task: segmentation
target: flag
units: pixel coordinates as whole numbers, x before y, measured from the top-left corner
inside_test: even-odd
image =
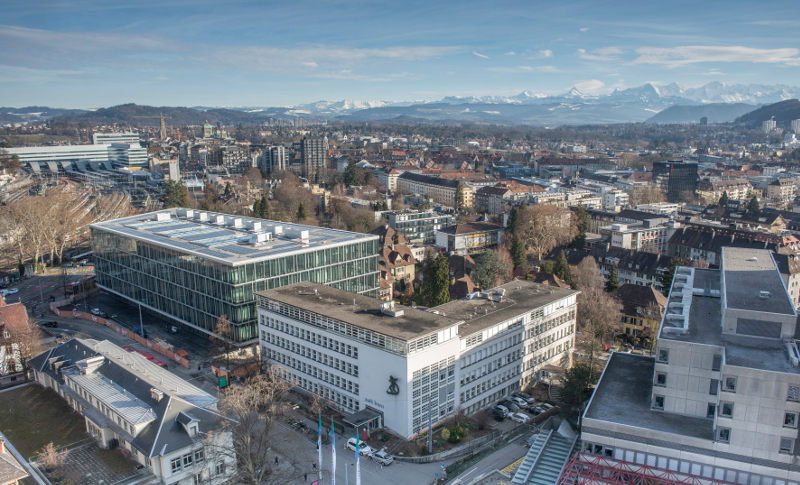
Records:
[[[356,485],[361,485],[360,478],[360,468],[359,457],[360,453],[359,450],[360,446],[358,430],[356,432],[356,452],[355,450],[356,456]]]
[[[331,428],[332,450],[332,464],[331,485],[335,485],[336,461],[336,455],[335,434],[335,430],[333,421],[331,418]]]
[[[319,414],[318,437],[318,461],[319,465],[318,468],[320,485],[323,481],[322,470],[322,447],[321,436],[322,427],[321,414]]]

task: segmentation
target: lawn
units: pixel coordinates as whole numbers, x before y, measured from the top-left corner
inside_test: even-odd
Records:
[[[124,475],[133,471],[136,464],[135,462],[123,456],[119,449],[99,449],[95,452],[95,456],[99,459],[115,473]]]
[[[85,419],[71,408],[64,399],[51,389],[35,384],[25,386],[0,393],[0,429],[22,455],[26,459],[38,453],[47,443],[52,442],[59,447],[71,444],[89,437],[85,427]]]

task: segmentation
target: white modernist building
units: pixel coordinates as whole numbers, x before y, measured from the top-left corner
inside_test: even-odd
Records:
[[[138,133],[132,132],[111,132],[107,133],[93,133],[93,144],[98,145],[123,144],[133,145],[136,146],[140,144],[140,138]]]
[[[614,353],[609,360],[592,398],[583,415],[582,436],[584,452],[695,476],[693,483],[709,483],[713,480],[723,480],[727,483],[767,485],[795,485],[800,483],[798,428],[800,421],[800,350],[797,343],[797,316],[771,252],[725,247],[722,251],[720,270],[681,267],[676,270],[654,357]]]
[[[133,144],[123,144],[119,143],[109,144],[51,146],[29,147],[18,147],[6,149],[10,155],[18,155],[20,162],[23,166],[36,162],[70,162],[80,160],[94,162],[110,162],[116,167],[147,167],[147,150],[137,143]]]
[[[313,283],[300,283],[257,293],[261,352],[265,362],[280,367],[283,377],[301,391],[318,395],[330,405],[349,415],[345,420],[355,426],[365,425],[370,429],[386,427],[403,437],[411,437],[428,428],[428,417],[435,424],[459,412],[472,413],[492,405],[499,399],[537,379],[539,370],[568,361],[574,338],[577,292],[523,281],[515,281],[486,292],[471,294],[472,299],[456,300],[427,311],[399,305]]]

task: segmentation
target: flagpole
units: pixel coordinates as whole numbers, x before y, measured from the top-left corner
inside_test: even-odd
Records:
[[[356,427],[356,452],[355,450],[356,458],[356,485],[361,485],[360,478],[360,461],[359,463],[360,451],[359,453],[360,445],[358,429]]]
[[[331,481],[331,485],[335,485],[336,481],[335,479],[336,471],[336,454],[335,433],[335,429],[333,420],[331,417],[331,428],[332,450],[332,468]]]
[[[323,464],[322,457],[322,449],[321,434],[322,428],[321,413],[317,416],[319,417],[318,432],[318,461],[319,465],[318,469],[319,475],[319,484],[322,485],[323,483],[322,462]]]

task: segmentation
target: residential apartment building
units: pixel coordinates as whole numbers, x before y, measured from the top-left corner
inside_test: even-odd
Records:
[[[387,271],[391,277],[393,277],[395,281],[404,280],[409,283],[414,280],[416,273],[415,269],[418,262],[407,244],[389,244],[380,248],[378,255],[381,269]]]
[[[427,311],[393,304],[312,283],[303,283],[258,293],[259,321],[262,353],[267,362],[279,366],[282,377],[303,392],[320,396],[326,404],[345,413],[344,421],[371,429],[386,427],[401,436],[410,438],[427,429],[429,416],[434,425],[460,412],[470,414],[492,405],[499,399],[535,380],[543,366],[567,363],[574,341],[577,291],[551,287],[525,281],[515,281],[489,291],[470,295],[472,299],[456,300]]]
[[[407,172],[404,172],[398,177],[397,182],[398,188],[404,188],[414,195],[422,197],[427,197],[434,201],[450,207],[455,207],[456,203],[456,193],[459,185],[459,181],[455,179],[440,178]],[[474,193],[472,189],[465,185],[463,192],[466,207],[472,206]]]
[[[793,255],[798,252],[798,241],[796,237],[790,235],[782,236],[722,227],[717,227],[698,224],[693,224],[675,232],[669,240],[667,253],[671,256],[682,258],[686,260],[703,260],[712,265],[719,265],[723,247],[730,247],[750,249],[767,249],[777,253]]]
[[[454,252],[460,255],[465,255],[483,251],[487,249],[491,249],[501,244],[504,232],[504,228],[498,225],[489,223],[479,223],[466,223],[458,224],[436,231],[436,246],[443,249],[448,252]]]
[[[621,303],[620,316],[620,332],[624,333],[626,337],[634,338],[648,338],[655,341],[662,316],[666,306],[667,298],[651,286],[644,286],[628,283],[619,286],[612,294]]]
[[[618,212],[629,205],[629,195],[621,190],[617,189],[606,191],[602,194],[602,208],[606,211]]]
[[[453,214],[447,214],[437,211],[424,211],[404,210],[402,211],[385,212],[384,215],[388,221],[390,227],[407,238],[408,242],[422,244],[431,244],[435,243],[436,237],[436,231],[449,227],[454,224],[455,218]]]
[[[769,134],[772,130],[775,130],[777,125],[776,121],[771,119],[772,120],[766,120],[762,122],[762,130],[765,134]]]
[[[248,169],[257,166],[257,162],[258,156],[251,151],[249,147],[245,147],[236,145],[224,145],[220,146],[213,146],[209,147],[206,160],[206,166],[211,167],[220,167],[224,168],[230,173],[243,173]]]
[[[797,187],[791,179],[785,178],[779,179],[772,182],[767,185],[767,197],[782,206],[784,206],[788,203],[794,200],[797,193]]]
[[[97,284],[106,291],[155,313],[175,325],[202,335],[212,335],[219,315],[226,315],[233,325],[235,340],[243,345],[257,339],[255,292],[303,281],[314,281],[357,293],[378,294],[378,236],[185,209],[170,209],[90,225]]]
[[[693,193],[696,189],[698,182],[698,165],[696,162],[674,161],[664,161],[653,163],[653,183],[666,194],[669,202],[674,203],[679,202],[681,192],[687,191]]]
[[[583,451],[618,461],[646,464],[656,473],[679,473],[690,476],[684,483],[706,483],[707,479],[742,484],[800,484],[798,429],[800,422],[800,355],[795,338],[797,316],[770,251],[724,248],[719,270],[682,267],[677,269],[669,295],[666,313],[662,321],[654,357],[614,353],[609,360],[582,418]]]
[[[86,430],[101,448],[118,448],[127,452],[129,458],[143,466],[161,485],[224,484],[235,475],[237,465],[230,431],[223,429],[226,418],[217,411],[217,398],[151,362],[137,352],[129,352],[107,341],[84,340],[74,338],[44,352],[29,361],[38,383],[55,391],[85,418]]]
[[[376,177],[381,184],[393,193],[397,188],[397,180],[401,173],[395,169],[391,169],[387,170],[382,170],[378,171]]]
[[[680,223],[674,221],[670,221],[663,225],[651,226],[644,224],[630,224],[616,223],[605,227],[601,227],[600,232],[603,241],[609,242],[612,247],[653,252],[660,254],[668,254],[668,243],[673,234],[681,227]]]
[[[726,193],[730,201],[742,201],[752,196],[753,191],[753,187],[751,183],[745,179],[736,179],[732,180],[722,180],[706,182],[699,182],[697,186],[697,193],[703,200],[707,204],[718,204],[722,196]]]
[[[329,146],[327,136],[323,137],[304,137],[301,142],[301,155],[303,170],[303,174],[308,177],[312,176],[316,173],[317,169],[325,169],[328,165],[328,150]]]
[[[267,174],[272,174],[278,171],[284,171],[288,170],[288,162],[285,147],[281,146],[269,146],[263,153],[262,157],[263,161],[262,163],[266,170]]]

